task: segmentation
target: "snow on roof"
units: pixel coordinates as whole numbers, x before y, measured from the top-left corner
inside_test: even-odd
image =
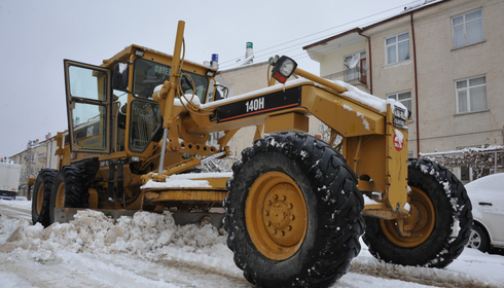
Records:
[[[458,150],[452,150],[439,152],[425,153],[419,153],[421,157],[422,156],[434,156],[438,155],[455,154],[471,153],[471,152],[475,153],[482,152],[492,152],[502,150],[504,150],[504,146],[500,145],[491,145],[487,147],[469,147]]]
[[[252,67],[268,64],[268,61],[261,61],[263,62],[251,63],[247,65],[242,65],[244,66],[239,65],[238,67],[235,66],[230,68],[224,69],[219,70],[218,73],[219,74],[230,72],[237,70],[240,70]],[[240,62],[241,64],[241,61]]]
[[[250,56],[243,59],[243,60],[241,59],[237,62],[238,66],[247,66],[251,64],[253,64],[254,55],[250,55]]]
[[[416,11],[424,9],[430,6],[436,5],[443,2],[451,0],[426,0],[421,4],[413,5],[404,7],[405,9],[398,14],[393,16],[378,20],[369,24],[362,28],[356,27],[352,29],[341,32],[336,35],[323,39],[307,45],[303,47],[303,51],[308,49],[338,38],[345,36],[352,33],[360,33],[366,30],[381,24],[389,21],[412,13]]]

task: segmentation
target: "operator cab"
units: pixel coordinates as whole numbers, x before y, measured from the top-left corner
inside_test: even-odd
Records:
[[[172,56],[156,51],[135,45],[131,45],[108,60],[104,60],[101,67],[65,60],[65,74],[67,97],[70,148],[72,152],[87,152],[93,154],[125,151],[129,154],[143,153],[151,143],[160,141],[162,134],[161,129],[163,121],[158,103],[153,100],[152,95],[156,87],[170,79],[171,71]],[[211,81],[215,82],[214,76],[217,70],[184,60],[182,64],[180,83],[182,92],[188,100],[194,95],[192,102],[197,105],[204,104],[207,100]],[[217,88],[215,84],[213,95],[217,94]],[[175,101],[179,101],[177,95]]]

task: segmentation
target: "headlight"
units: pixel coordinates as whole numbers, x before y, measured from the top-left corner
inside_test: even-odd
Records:
[[[282,83],[285,83],[290,76],[292,75],[297,67],[297,63],[293,60],[290,58],[286,56],[282,56],[276,63],[273,69],[272,73],[272,77],[278,81]]]

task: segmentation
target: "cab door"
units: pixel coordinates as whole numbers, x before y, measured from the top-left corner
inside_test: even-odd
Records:
[[[110,153],[111,103],[111,72],[109,69],[68,60],[64,59],[68,123],[68,127],[70,142],[70,151],[75,152],[100,153]]]

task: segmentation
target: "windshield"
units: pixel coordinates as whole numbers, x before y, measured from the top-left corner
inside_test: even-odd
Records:
[[[171,71],[171,67],[169,66],[146,60],[141,58],[136,58],[134,65],[133,88],[133,96],[144,99],[152,100],[152,95],[155,87],[164,83],[165,80],[169,80]],[[194,82],[197,97],[199,98],[201,103],[205,103],[209,81],[207,77],[190,72],[182,70],[183,73],[189,74]],[[193,91],[192,83],[185,75],[182,79],[182,89],[186,95],[192,95]]]

